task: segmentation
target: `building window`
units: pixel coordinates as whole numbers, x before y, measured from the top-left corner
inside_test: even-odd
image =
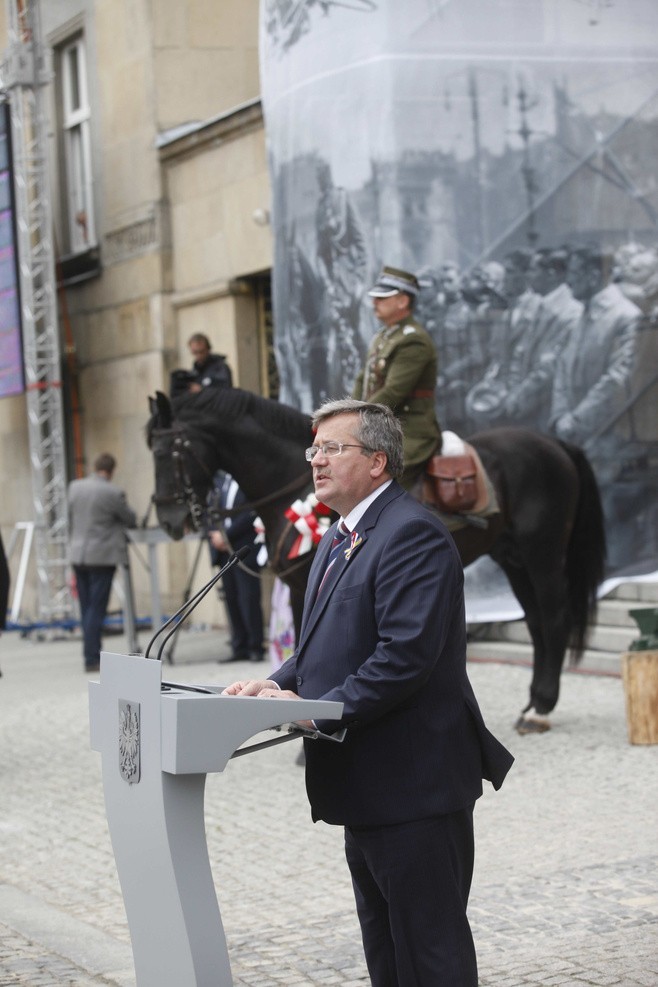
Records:
[[[96,245],[96,234],[94,221],[90,129],[90,110],[88,96],[84,39],[79,37],[61,48],[61,81],[66,199],[65,221],[68,225],[68,253],[75,254],[85,252]]]

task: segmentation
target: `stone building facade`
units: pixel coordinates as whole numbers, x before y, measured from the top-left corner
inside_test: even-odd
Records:
[[[237,386],[268,394],[269,275],[272,251],[269,218],[269,184],[259,91],[258,54],[258,0],[131,0],[62,0],[55,4],[40,0],[41,38],[51,53],[53,73],[47,96],[52,202],[56,246],[69,479],[89,469],[99,451],[112,451],[118,461],[116,478],[140,517],[147,514],[153,486],[153,466],[144,438],[149,395],[168,388],[170,370],[191,364],[186,340],[196,330],[208,334],[214,350],[226,354]],[[31,474],[25,395],[0,400],[0,458],[5,476],[0,523],[6,545],[16,522],[31,519]],[[179,601],[193,551],[189,544],[162,548],[159,579],[166,611]],[[138,613],[149,613],[149,578],[144,566],[132,565]],[[6,9],[0,13],[0,48],[7,45]],[[29,613],[33,573],[28,577],[24,609]],[[204,552],[199,581],[208,565]]]

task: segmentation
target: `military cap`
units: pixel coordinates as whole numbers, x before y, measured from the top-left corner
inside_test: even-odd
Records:
[[[419,292],[419,282],[414,274],[389,266],[384,266],[381,271],[374,286],[367,294],[371,297],[389,297],[401,292],[407,293],[415,298]]]

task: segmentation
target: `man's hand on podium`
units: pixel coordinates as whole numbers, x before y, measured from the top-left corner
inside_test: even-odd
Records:
[[[271,680],[249,680],[245,681],[237,681],[226,687],[221,694],[225,695],[248,696],[258,696],[265,690],[280,692],[279,688],[276,683]]]
[[[299,700],[303,698],[289,690],[281,690],[277,684],[270,680],[249,680],[247,681],[237,681],[228,686],[223,690],[222,694],[230,696],[250,696],[259,698],[288,699]],[[316,730],[315,725],[311,720],[293,721],[305,730]]]

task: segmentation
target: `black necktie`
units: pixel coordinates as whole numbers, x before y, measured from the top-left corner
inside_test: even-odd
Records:
[[[344,545],[345,540],[350,533],[349,529],[344,524],[341,520],[335,532],[331,548],[322,580],[318,588],[318,595],[319,595],[327,577],[338,556],[340,548]]]

